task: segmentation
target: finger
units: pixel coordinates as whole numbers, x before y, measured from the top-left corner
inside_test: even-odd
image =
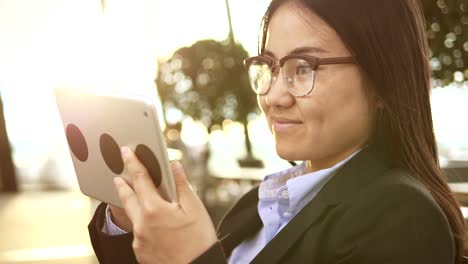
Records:
[[[132,180],[132,185],[139,201],[143,208],[153,210],[155,206],[161,205],[164,201],[158,192],[147,170],[144,165],[140,162],[135,154],[131,149],[127,147],[122,147],[122,156],[126,166],[127,171],[130,176]]]
[[[171,167],[174,179],[174,181],[178,198],[180,204],[184,205],[186,202],[191,200],[195,194],[194,193],[188,180],[187,179],[185,172],[182,165],[179,161],[172,161],[171,163]]]
[[[135,193],[134,192],[126,182],[120,177],[115,177],[114,180],[114,184],[116,188],[119,198],[122,204],[127,215],[133,223],[137,219],[139,212],[140,205],[139,204]]]

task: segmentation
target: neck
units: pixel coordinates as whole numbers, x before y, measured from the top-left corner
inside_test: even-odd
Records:
[[[330,168],[334,166],[340,162],[344,160],[355,152],[364,147],[365,145],[361,146],[358,146],[350,149],[321,159],[313,160],[307,160],[306,163],[306,168],[307,173],[310,173],[325,169]]]

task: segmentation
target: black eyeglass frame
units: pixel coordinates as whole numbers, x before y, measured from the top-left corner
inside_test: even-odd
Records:
[[[320,65],[346,64],[355,64],[356,62],[353,56],[343,57],[319,58],[314,56],[298,54],[291,54],[284,57],[277,61],[265,56],[260,55],[247,58],[244,61],[244,65],[247,70],[247,72],[254,61],[260,61],[265,63],[270,69],[273,74],[274,72],[274,67],[279,66],[281,70],[287,60],[292,59],[301,59],[307,62],[313,70],[315,74],[315,72]],[[314,87],[315,83],[315,75],[314,77],[314,82],[312,86],[308,92],[303,95],[297,95],[292,92],[288,89],[288,90],[292,95],[297,97],[301,97],[309,95],[312,91]],[[267,90],[263,93],[258,93],[252,88],[256,94],[260,95],[264,95],[268,93],[271,87],[273,80],[272,80]]]

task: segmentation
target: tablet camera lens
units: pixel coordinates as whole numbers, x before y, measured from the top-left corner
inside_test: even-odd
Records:
[[[111,171],[118,175],[122,173],[124,168],[124,164],[121,155],[120,148],[116,141],[115,141],[113,137],[105,133],[100,136],[100,146],[101,154],[106,164]]]
[[[77,126],[73,124],[69,124],[66,128],[66,138],[70,149],[76,158],[82,162],[85,162],[88,158],[88,148],[85,137]]]
[[[145,145],[141,144],[136,147],[135,153],[138,158],[143,165],[145,166],[153,181],[156,187],[160,187],[162,179],[162,174],[159,162],[157,158],[151,150],[150,148]]]

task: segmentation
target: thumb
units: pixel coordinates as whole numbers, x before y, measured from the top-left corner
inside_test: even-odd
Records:
[[[174,177],[174,181],[178,198],[179,202],[183,202],[182,201],[188,194],[193,193],[192,189],[189,182],[188,181],[183,167],[180,161],[172,161],[171,164],[171,169]]]

